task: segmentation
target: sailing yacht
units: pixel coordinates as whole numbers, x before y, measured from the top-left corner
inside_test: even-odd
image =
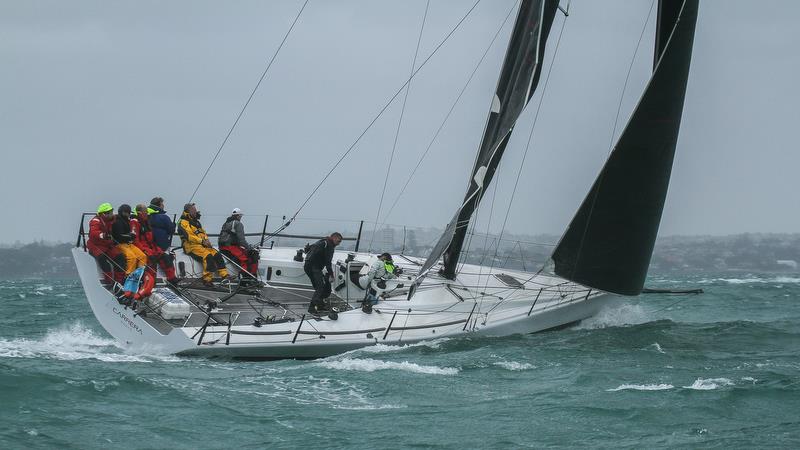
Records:
[[[323,357],[378,344],[409,344],[429,339],[469,335],[496,336],[536,332],[562,327],[590,317],[621,296],[636,296],[642,291],[664,204],[679,130],[689,70],[699,0],[659,0],[652,75],[627,124],[596,179],[542,270],[530,272],[467,264],[461,260],[467,228],[493,178],[519,118],[538,87],[547,39],[559,7],[558,0],[521,0],[482,137],[463,201],[456,205],[450,222],[426,259],[393,254],[395,265],[402,270],[398,277],[365,287],[359,284],[359,277],[381,262],[375,255],[357,251],[336,251],[333,262],[334,278],[329,315],[310,315],[306,311],[313,290],[303,270],[303,251],[296,248],[261,248],[258,285],[227,284],[210,289],[197,281],[203,267],[178,249],[175,257],[185,279],[176,286],[159,281],[141,308],[132,309],[120,303],[113,287],[104,286],[94,258],[86,252],[83,221],[73,256],[89,303],[100,324],[125,346],[176,354],[262,359]],[[369,288],[381,297],[371,310],[361,307]],[[229,262],[231,271],[239,269]]]

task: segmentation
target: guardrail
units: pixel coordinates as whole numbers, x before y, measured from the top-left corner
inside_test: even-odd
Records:
[[[259,237],[259,246],[263,246],[266,238],[285,238],[308,239],[322,239],[327,236],[313,235],[274,233],[268,233],[267,230],[269,215],[265,215],[261,233],[244,233],[248,237]],[[75,247],[82,247],[86,251],[86,237],[88,233],[85,226],[87,216],[93,217],[96,214],[92,212],[83,212],[81,216],[77,238]],[[343,241],[355,241],[355,246],[354,251],[358,253],[361,240],[364,222],[362,219],[360,222],[357,236],[343,236]],[[209,237],[218,238],[220,233],[207,233]],[[177,225],[177,216],[173,214],[173,222]],[[170,237],[170,247],[172,239],[174,233]]]

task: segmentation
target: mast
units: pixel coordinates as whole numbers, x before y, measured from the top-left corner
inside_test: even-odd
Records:
[[[547,38],[558,7],[558,0],[522,0],[508,46],[482,139],[463,202],[423,266],[422,275],[439,260],[440,256],[444,256],[444,266],[441,273],[447,278],[454,279],[457,265],[463,245],[468,225],[495,173],[517,120],[535,91],[542,69],[541,64]]]
[[[655,45],[656,64],[649,83],[620,138],[552,255],[548,266],[558,275],[569,280],[604,291],[626,295],[638,295],[642,290],[659,226],[668,187],[680,125],[690,65],[698,5],[698,0],[661,0]]]

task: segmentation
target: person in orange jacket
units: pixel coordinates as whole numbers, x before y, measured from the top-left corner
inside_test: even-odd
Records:
[[[160,266],[165,275],[167,281],[174,284],[178,281],[175,274],[174,261],[174,256],[164,251],[155,243],[152,230],[149,222],[148,207],[143,204],[136,205],[136,216],[131,219],[131,228],[135,236],[133,244],[143,252],[148,258],[148,268],[153,271],[154,276],[156,272],[156,263]]]
[[[184,205],[184,211],[178,225],[178,233],[182,241],[182,246],[186,254],[198,259],[202,262],[203,268],[203,284],[209,287],[213,287],[213,274],[215,271],[223,278],[228,278],[228,274],[224,259],[220,253],[212,247],[207,234],[203,228],[199,220],[200,214],[194,203],[188,203]]]

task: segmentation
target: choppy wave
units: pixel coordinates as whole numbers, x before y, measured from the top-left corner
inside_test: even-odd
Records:
[[[379,370],[397,370],[415,373],[438,375],[455,375],[459,373],[459,369],[455,368],[421,365],[407,361],[399,362],[383,361],[374,359],[342,358],[322,361],[316,364],[326,368],[338,370],[346,370],[367,372],[371,372]]]
[[[529,363],[523,363],[512,361],[499,361],[494,363],[495,366],[498,366],[508,370],[515,371],[520,371],[534,369],[537,367]]]
[[[705,278],[698,281],[698,283],[703,284],[725,283],[737,285],[744,284],[782,283],[785,284],[795,284],[800,283],[800,277],[780,276],[768,277],[764,278],[751,276],[740,278]]]
[[[713,378],[709,379],[697,378],[692,385],[688,386],[682,386],[686,389],[699,390],[713,390],[722,387],[729,386],[733,386],[734,384],[730,379],[726,378]]]
[[[51,330],[43,337],[39,339],[20,338],[16,339],[0,339],[0,358],[42,358],[62,360],[71,360],[94,359],[106,362],[143,362],[181,360],[177,357],[166,355],[144,355],[127,353],[112,339],[99,336],[78,322],[67,328]]]
[[[418,347],[424,347],[433,349],[437,349],[444,343],[450,340],[450,338],[442,338],[434,340],[417,342],[418,343],[404,344],[398,345],[378,344],[371,346],[360,348],[346,353],[344,354],[361,353],[385,353],[396,352]]]
[[[664,384],[623,384],[615,388],[611,389],[607,389],[608,392],[613,392],[627,390],[650,391],[668,390],[674,388],[674,386],[670,384],[662,383]]]
[[[657,352],[661,354],[666,354],[666,353],[662,348],[658,342],[656,342],[645,348],[651,348],[655,350]]]

